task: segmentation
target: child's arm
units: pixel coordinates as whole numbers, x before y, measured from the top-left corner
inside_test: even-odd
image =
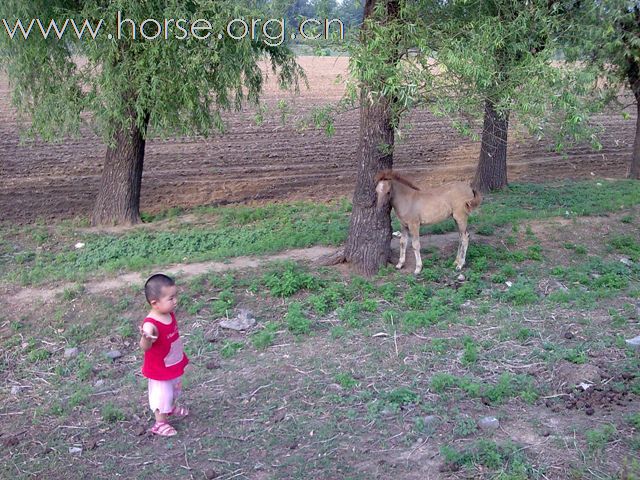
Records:
[[[140,330],[141,333],[140,346],[144,352],[145,351],[149,350],[154,342],[156,341],[158,334],[156,327],[151,323],[145,322]]]

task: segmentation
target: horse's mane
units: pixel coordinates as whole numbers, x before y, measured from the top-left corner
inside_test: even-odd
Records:
[[[407,186],[417,191],[421,190],[411,182],[397,173],[389,169],[378,172],[375,178],[375,182],[377,183],[382,180],[386,180],[389,181],[394,180]]]

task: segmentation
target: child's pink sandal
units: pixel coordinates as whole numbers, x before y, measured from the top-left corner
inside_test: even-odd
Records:
[[[189,410],[187,407],[181,406],[175,406],[172,411],[167,414],[173,416],[176,418],[183,418],[189,415]]]
[[[156,422],[150,430],[151,433],[159,436],[168,437],[176,436],[177,432],[171,425],[166,422]]]

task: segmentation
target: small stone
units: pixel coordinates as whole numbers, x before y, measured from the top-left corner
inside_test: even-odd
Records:
[[[286,408],[282,408],[278,410],[271,416],[270,421],[272,423],[277,423],[285,419],[286,415]]]
[[[553,283],[556,289],[559,290],[566,292],[570,291],[569,290],[569,288],[560,282],[556,280],[554,280]]]
[[[82,248],[85,246],[85,243],[81,242],[79,242],[75,244],[75,248],[77,249],[81,249]]]
[[[69,453],[72,454],[81,454],[83,450],[82,448],[78,447],[69,447]]]
[[[97,446],[98,441],[95,439],[89,439],[85,444],[85,448],[88,450],[94,450]]]
[[[564,334],[564,338],[569,340],[574,338],[576,336],[570,331],[566,331]]]
[[[478,425],[481,430],[486,431],[496,431],[499,426],[499,421],[496,417],[488,416],[482,418],[478,421]]]
[[[633,261],[628,258],[624,257],[623,256],[620,260],[620,262],[627,266],[631,266],[633,265]]]
[[[625,341],[628,345],[638,349],[640,349],[640,335],[630,339],[625,340]]]
[[[211,343],[216,343],[219,339],[219,331],[216,327],[216,329],[208,331],[205,335],[205,340]]]
[[[249,329],[256,325],[256,321],[252,313],[248,310],[242,309],[235,318],[231,319],[226,319],[220,322],[220,327],[237,331],[244,331]]]
[[[594,414],[595,412],[595,410],[591,407],[590,407],[585,410],[586,415],[590,416]]]
[[[505,284],[508,288],[511,288],[513,285],[514,284],[510,281],[506,281]]]
[[[466,280],[465,276],[463,274],[459,274],[461,275],[458,275],[457,280],[460,282],[462,282]]]
[[[5,447],[9,447],[18,445],[19,441],[18,437],[16,436],[6,438],[2,439],[2,445]]]
[[[105,383],[103,379],[98,379],[94,384],[95,387],[98,388],[103,387]]]
[[[209,480],[213,479],[219,476],[218,475],[218,474],[214,469],[210,468],[203,472],[206,479]]]
[[[138,436],[141,436],[145,434],[146,432],[146,428],[143,426],[142,425],[138,425],[134,430],[134,434]]]
[[[206,368],[210,370],[217,369],[221,368],[221,365],[215,360],[209,360],[205,365]]]
[[[18,395],[22,388],[21,386],[15,385],[16,386],[12,386],[11,390],[11,394],[14,395]]]
[[[434,427],[439,423],[440,419],[435,415],[428,415],[423,417],[424,426],[427,427]]]
[[[439,466],[439,472],[444,472],[442,473],[451,472],[456,472],[460,470],[461,466],[459,463],[455,462],[445,462],[445,463]]]
[[[77,356],[79,352],[79,349],[76,347],[72,347],[70,348],[66,348],[64,351],[64,357],[67,358],[73,358]]]
[[[121,357],[122,357],[122,353],[118,350],[113,350],[106,353],[107,358],[109,358],[115,361],[117,359]]]

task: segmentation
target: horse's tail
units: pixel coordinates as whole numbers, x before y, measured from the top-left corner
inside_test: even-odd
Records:
[[[473,188],[471,188],[474,197],[466,202],[466,206],[467,210],[469,213],[480,205],[482,201],[482,195],[480,192]]]

